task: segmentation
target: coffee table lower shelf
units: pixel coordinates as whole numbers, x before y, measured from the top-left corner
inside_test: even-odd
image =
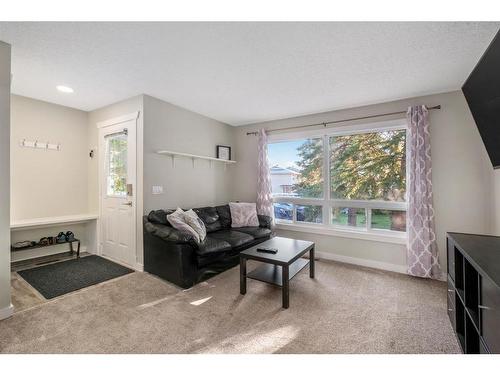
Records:
[[[268,264],[267,263],[261,265],[251,272],[247,274],[247,278],[258,280],[264,282],[282,287],[282,267],[278,265]],[[289,281],[299,272],[305,267],[309,264],[309,260],[303,258],[299,258],[293,263],[289,267]]]

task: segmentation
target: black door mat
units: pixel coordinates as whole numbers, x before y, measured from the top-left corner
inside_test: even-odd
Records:
[[[18,271],[18,274],[38,291],[47,299],[51,299],[83,288],[134,272],[130,269],[103,258],[95,255],[60,262],[25,270]]]

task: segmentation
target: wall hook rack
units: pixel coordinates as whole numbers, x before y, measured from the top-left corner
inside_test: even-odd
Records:
[[[29,148],[42,149],[47,150],[60,151],[61,149],[61,144],[59,143],[41,142],[37,140],[29,140],[23,139],[19,142],[21,147]]]

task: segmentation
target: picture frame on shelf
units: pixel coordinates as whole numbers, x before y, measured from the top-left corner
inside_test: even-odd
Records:
[[[216,153],[218,159],[227,160],[231,160],[231,147],[229,146],[217,145],[216,148],[217,152]]]

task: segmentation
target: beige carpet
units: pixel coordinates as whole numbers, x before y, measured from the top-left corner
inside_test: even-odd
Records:
[[[408,277],[408,276],[319,260],[316,270],[316,280],[309,279],[307,269],[298,274],[291,282],[290,307],[287,311],[281,308],[281,290],[254,280],[248,280],[248,293],[244,296],[239,296],[239,271],[236,267],[185,292],[147,273],[135,273],[55,299],[21,312],[6,320],[0,322],[0,352],[9,353],[458,353],[459,349],[446,313],[446,283]],[[249,270],[257,264],[249,262]]]

